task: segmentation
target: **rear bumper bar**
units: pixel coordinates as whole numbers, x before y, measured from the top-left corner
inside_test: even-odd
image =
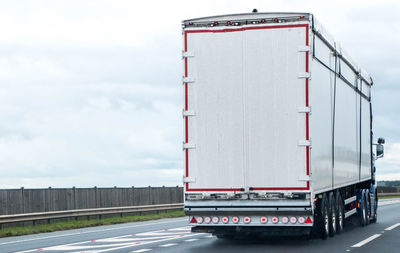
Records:
[[[262,236],[309,236],[311,229],[311,227],[286,227],[278,226],[274,227],[256,226],[232,226],[228,227],[206,226],[196,226],[192,228],[192,232],[205,233],[211,233],[214,235],[222,235],[226,236],[233,235],[231,236],[242,235],[259,234]]]

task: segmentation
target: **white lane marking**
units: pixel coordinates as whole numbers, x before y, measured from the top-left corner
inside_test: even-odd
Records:
[[[199,239],[194,238],[192,239],[185,240],[185,242],[191,242],[199,240]]]
[[[99,251],[96,251],[96,253],[105,252],[110,251],[117,250],[130,247],[138,246],[140,246],[136,244],[132,244],[132,245],[118,247],[116,248],[107,249]],[[141,244],[139,245],[144,245],[147,244],[160,242],[165,241],[177,239],[179,239],[179,237],[175,237],[173,238],[163,239],[154,241],[146,242],[144,242]],[[186,237],[191,237],[201,235],[199,234],[195,234],[191,235],[187,235]]]
[[[175,235],[186,234],[190,234],[191,232],[189,231],[187,232],[174,233],[162,232],[164,233],[150,232],[142,233],[139,235],[150,236],[165,235]]]
[[[393,199],[395,200],[390,200],[382,201],[378,200],[378,206],[383,206],[393,204],[400,203],[400,199]]]
[[[207,238],[213,238],[215,236],[211,235],[208,235],[203,237]]]
[[[133,244],[131,243],[119,243],[115,244],[111,244],[95,245],[82,245],[76,246],[66,245],[68,246],[63,245],[50,247],[43,248],[43,251],[48,251],[46,250],[55,251],[68,251],[72,250],[91,249],[106,248],[111,247],[115,247]]]
[[[396,223],[398,224],[395,224],[385,229],[385,230],[389,231],[399,226],[400,226],[400,223]]]
[[[190,231],[191,229],[191,227],[186,227],[188,226],[184,227],[176,228],[168,229],[168,231]]]
[[[170,243],[168,244],[160,245],[160,247],[169,247],[177,245],[176,243]]]
[[[151,251],[151,249],[141,249],[139,250],[133,251],[130,253],[139,253],[144,252]]]
[[[0,243],[0,245],[4,245],[9,244],[24,242],[38,240],[44,240],[53,238],[70,236],[77,235],[92,233],[110,231],[123,229],[130,228],[148,226],[152,225],[165,224],[177,222],[182,221],[186,221],[187,219],[186,217],[181,219],[173,221],[159,222],[154,222],[147,224],[140,224],[129,226],[119,227],[115,228],[101,229],[102,230],[85,231],[79,232],[66,234],[51,236],[36,238],[12,241]]]
[[[177,237],[180,235],[166,235],[162,236],[157,236],[147,237],[142,237],[124,238],[109,238],[96,240],[96,242],[129,242],[147,240],[159,239],[166,238]]]
[[[377,238],[381,236],[383,234],[375,234],[362,241],[358,243],[353,245],[352,247],[360,247]]]
[[[65,251],[65,250],[92,249],[97,249],[102,248],[104,249],[98,250],[93,251],[96,252],[105,252],[113,250],[131,247],[139,246],[141,245],[159,242],[202,235],[203,234],[189,234],[185,231],[178,233],[174,231],[167,233],[165,228],[161,230],[139,233],[135,235],[125,235],[97,240],[91,240],[72,243],[41,248],[40,251],[52,250],[55,251],[61,250]],[[96,243],[104,241],[113,242],[115,240],[114,242],[120,241],[121,243],[98,245],[86,244],[89,243]],[[22,251],[16,253],[22,253],[38,251],[38,249],[34,249],[30,250]],[[125,240],[116,240],[121,238],[132,239],[129,243]],[[157,235],[152,237],[145,237],[150,235]],[[153,240],[159,238],[159,240]],[[122,241],[126,241],[123,244]],[[108,247],[105,249],[103,248]]]

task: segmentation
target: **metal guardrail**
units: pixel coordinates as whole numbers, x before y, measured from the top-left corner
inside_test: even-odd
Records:
[[[21,222],[33,222],[34,225],[36,221],[44,220],[48,220],[64,218],[76,218],[84,216],[90,217],[91,216],[99,216],[100,219],[102,215],[114,215],[118,214],[122,215],[128,213],[138,213],[159,212],[164,211],[183,210],[183,203],[177,203],[175,204],[149,205],[143,206],[112,207],[106,208],[80,209],[60,211],[43,212],[35,213],[14,214],[8,215],[0,215],[0,228],[2,224]],[[400,193],[378,193],[378,197],[381,196],[399,196]]]
[[[32,221],[35,225],[35,221],[44,220],[49,220],[63,218],[75,218],[85,216],[89,217],[92,216],[99,216],[100,219],[102,215],[107,215],[118,214],[122,215],[128,213],[140,213],[157,212],[179,210],[183,210],[183,203],[178,203],[174,204],[151,205],[141,206],[115,207],[104,208],[82,209],[59,211],[44,212],[34,213],[16,214],[8,215],[0,215],[0,225],[9,223],[24,222],[28,222]]]

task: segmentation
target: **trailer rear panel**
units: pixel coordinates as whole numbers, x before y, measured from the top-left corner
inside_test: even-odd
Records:
[[[216,27],[188,28],[184,30],[185,72],[184,82],[185,96],[185,140],[184,149],[185,155],[186,191],[237,191],[241,189],[262,190],[309,190],[309,161],[308,98],[309,22],[296,22],[286,25],[272,24],[236,28]]]

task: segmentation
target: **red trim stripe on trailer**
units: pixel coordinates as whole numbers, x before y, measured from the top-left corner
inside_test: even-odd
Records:
[[[309,78],[306,78],[305,81],[305,99],[306,107],[309,107]],[[309,158],[309,146],[307,146],[306,149],[306,165],[307,169],[306,173],[309,177],[309,172],[310,170],[309,165],[310,167]],[[309,141],[309,113],[306,113],[306,140]],[[305,70],[307,74],[309,71],[309,52],[306,51],[305,54],[306,59],[306,63]],[[306,25],[306,46],[309,46],[309,27],[310,26]],[[307,181],[307,187],[309,190],[309,181]]]
[[[186,149],[185,152],[185,173],[187,178],[189,174],[189,164],[188,159],[189,161],[189,156],[188,149]],[[188,109],[188,83],[186,83],[184,84],[185,90],[185,111],[189,110]],[[188,117],[185,117],[185,142],[188,143]],[[186,56],[185,59],[185,77],[188,77],[188,61]],[[184,36],[184,51],[187,52],[187,33],[185,33]],[[186,190],[189,190],[189,186],[187,182],[186,185]]]
[[[268,26],[250,27],[231,29],[205,30],[190,30],[184,31],[184,51],[187,52],[187,34],[192,33],[218,33],[233,32],[251,30],[271,29],[288,28],[299,28],[303,27],[306,28],[306,46],[309,46],[309,24],[299,24],[297,25],[284,25]],[[310,184],[307,180],[307,187],[252,187],[253,190],[310,190]],[[185,183],[186,191],[242,191],[242,188],[195,188],[189,189],[189,183]],[[305,104],[307,108],[309,105],[309,78],[305,78]],[[189,151],[187,148],[185,151],[185,171],[186,177],[189,177],[189,161],[188,163],[189,155]],[[306,175],[309,176],[310,170],[309,158],[310,152],[309,145],[306,148]],[[306,140],[309,141],[309,113],[306,113]],[[185,83],[185,110],[188,110],[188,83]],[[305,54],[306,59],[305,62],[305,70],[308,74],[309,70],[309,52],[306,51]],[[188,143],[188,117],[185,117],[185,142]],[[188,62],[185,56],[185,77],[188,77]]]

